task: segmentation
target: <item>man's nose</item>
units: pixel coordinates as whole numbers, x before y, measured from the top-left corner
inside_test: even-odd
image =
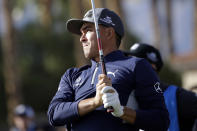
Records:
[[[80,38],[80,42],[82,42],[86,41],[85,33],[82,33],[81,37]]]

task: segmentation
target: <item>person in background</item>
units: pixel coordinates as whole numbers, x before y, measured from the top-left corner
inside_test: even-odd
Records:
[[[193,126],[193,130],[191,131],[197,131],[197,119],[196,119]]]
[[[196,97],[197,95],[197,85],[195,85],[191,87],[190,90],[196,93]],[[193,130],[191,131],[197,131],[197,117],[194,123]]]
[[[196,118],[197,118],[197,96],[194,92],[183,89],[183,88],[161,82],[161,90],[158,87],[158,91],[162,91],[164,92],[164,96],[166,105],[170,115],[170,124],[169,131],[192,131],[193,126]],[[148,44],[142,43],[136,43],[130,48],[130,52],[125,52],[126,55],[129,55],[144,58],[150,63],[155,71],[155,72],[159,73],[163,66],[163,61],[160,54],[159,50]]]
[[[28,105],[20,104],[17,106],[16,106],[13,113],[14,113],[13,121],[14,123],[14,127],[11,128],[10,131],[61,131],[61,127],[57,128],[52,127],[49,123],[42,120],[38,121],[37,119],[35,122],[35,113],[32,107]]]
[[[34,122],[34,110],[29,106],[22,104],[21,104],[17,106],[14,111],[14,127],[11,128],[10,131],[36,131],[36,126]]]

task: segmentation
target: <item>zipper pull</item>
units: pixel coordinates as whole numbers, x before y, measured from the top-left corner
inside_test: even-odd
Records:
[[[97,62],[96,67],[94,71],[93,76],[91,82],[92,87],[94,84],[94,82],[96,75],[99,65],[99,62],[98,64]]]

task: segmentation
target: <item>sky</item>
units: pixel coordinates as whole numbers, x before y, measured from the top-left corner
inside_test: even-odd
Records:
[[[186,53],[191,51],[193,47],[193,31],[194,27],[193,20],[193,10],[194,0],[172,0],[173,8],[172,12],[173,20],[172,26],[174,31],[173,35],[175,47],[175,53],[178,55],[183,55]],[[131,32],[136,35],[141,39],[139,42],[143,42],[148,43],[152,45],[154,42],[155,38],[154,34],[152,17],[150,0],[123,0],[123,12],[124,10],[127,25]],[[25,7],[24,11],[23,11],[19,9],[14,9],[14,13],[13,15],[15,26],[18,28],[20,28],[29,22],[35,21],[38,16],[37,7],[35,6],[34,5],[33,1],[29,1],[27,5]],[[162,49],[161,51],[164,56],[167,51],[168,53],[167,41],[166,39],[167,31],[165,19],[166,18],[165,11],[165,1],[163,0],[159,0],[159,2],[158,6],[160,27],[162,31],[161,34],[162,34],[161,41]],[[0,33],[2,33],[4,29],[3,22],[1,2],[3,0],[0,0]]]
[[[172,0],[172,18],[173,24],[172,22],[173,31],[174,31],[173,35],[173,39],[175,50],[175,54],[179,55],[183,55],[191,51],[193,47],[193,31],[194,27],[193,10],[194,0]],[[151,5],[150,1],[146,0],[134,0],[132,1],[128,0],[124,0],[123,5],[124,12],[126,15],[127,20],[126,18],[127,25],[133,33],[137,35],[141,40],[140,42],[144,42],[153,45],[155,37],[154,34],[152,17],[151,10]],[[168,51],[167,46],[167,41],[165,38],[167,34],[167,29],[165,19],[165,1],[163,0],[159,0],[158,8],[159,14],[160,29],[162,30],[161,34],[162,34],[161,40],[162,50],[163,54]]]

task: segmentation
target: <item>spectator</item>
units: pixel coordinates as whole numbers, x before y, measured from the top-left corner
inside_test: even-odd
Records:
[[[174,86],[176,85],[171,85],[164,83],[161,82],[161,87],[164,92],[165,101],[170,115],[170,124],[169,131],[192,131],[192,128],[194,124],[194,122],[197,117],[197,97],[195,93],[190,91],[188,91],[180,87]],[[130,47],[130,52],[125,52],[126,55],[130,55],[139,57],[144,58],[151,64],[154,70],[158,73],[159,73],[162,68],[163,64],[163,62],[160,53],[157,49],[150,45],[142,43],[137,43]]]
[[[17,106],[14,111],[14,125],[15,125],[12,129],[11,127],[11,131],[34,131],[36,130],[36,126],[34,122],[34,111],[31,107],[26,105],[21,104]]]

